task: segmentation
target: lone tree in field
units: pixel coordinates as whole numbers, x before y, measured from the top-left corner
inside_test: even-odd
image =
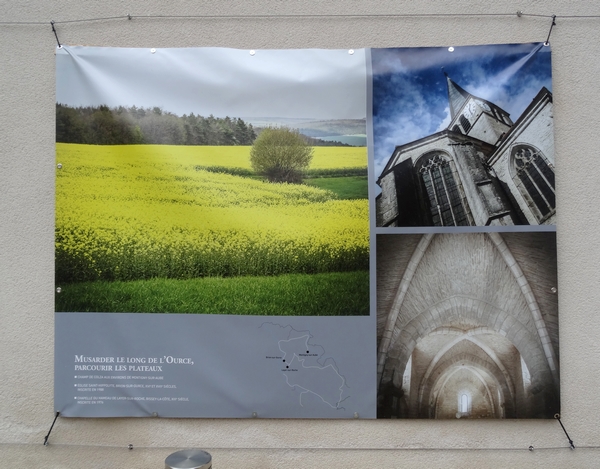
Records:
[[[259,174],[266,176],[270,182],[300,183],[302,179],[302,172],[308,168],[313,157],[313,148],[305,143],[299,132],[285,127],[277,128],[270,127],[263,130],[253,143],[250,153],[250,160],[252,168]]]

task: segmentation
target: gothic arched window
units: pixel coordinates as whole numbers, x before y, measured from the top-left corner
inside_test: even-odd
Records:
[[[512,150],[512,169],[514,172],[513,178],[519,189],[540,221],[553,212],[555,208],[555,179],[553,169],[540,151],[529,145],[521,145],[515,146]]]
[[[436,153],[430,156],[426,156],[424,161],[420,164],[419,173],[425,187],[430,204],[430,208],[433,224],[436,226],[466,226],[470,225],[460,192],[449,161],[441,153]]]

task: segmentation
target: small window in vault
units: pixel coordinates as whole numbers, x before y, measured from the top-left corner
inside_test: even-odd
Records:
[[[523,387],[526,394],[531,383],[531,376],[529,371],[525,362],[521,355],[521,367],[522,373]]]
[[[402,387],[405,393],[408,394],[410,393],[411,378],[412,370],[412,356],[411,354],[407,363],[403,376],[403,382]]]
[[[464,414],[464,413],[468,413],[469,406],[469,402],[468,395],[463,393],[460,397],[460,412]]]

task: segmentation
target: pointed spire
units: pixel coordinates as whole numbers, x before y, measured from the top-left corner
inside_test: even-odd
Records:
[[[444,75],[446,76],[450,109],[451,113],[452,120],[470,96],[472,95],[466,91],[453,81],[450,78],[444,70]]]

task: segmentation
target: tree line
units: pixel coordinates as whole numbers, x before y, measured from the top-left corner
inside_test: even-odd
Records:
[[[56,141],[62,143],[96,144],[101,145],[136,144],[201,145],[252,145],[259,134],[266,129],[254,127],[240,118],[218,118],[211,115],[207,117],[193,114],[178,116],[159,107],[150,108],[124,107],[109,108],[107,105],[79,107],[72,107],[58,103],[56,107]],[[352,146],[336,141],[327,141],[299,134],[308,146]]]
[[[123,107],[110,108],[105,105],[96,107],[90,106],[73,108],[59,103],[56,107],[56,141],[63,143],[75,143],[109,145],[124,144],[212,145],[251,145],[256,138],[257,134],[253,126],[239,118],[218,118],[211,115],[207,117],[192,114],[180,116],[164,111],[158,107],[151,108]]]

